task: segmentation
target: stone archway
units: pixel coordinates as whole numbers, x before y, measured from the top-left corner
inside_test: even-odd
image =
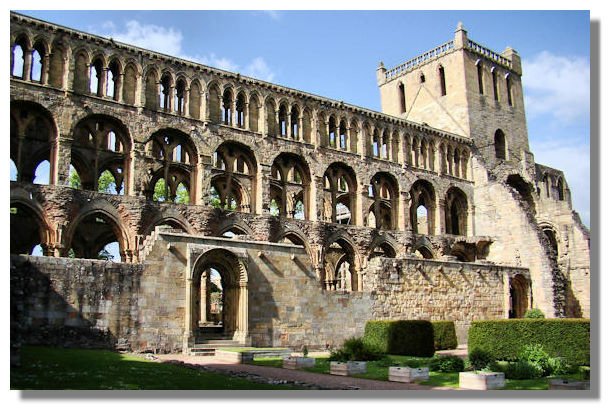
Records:
[[[530,287],[525,277],[521,275],[517,275],[510,279],[510,295],[509,299],[510,303],[509,312],[509,318],[523,318],[530,305]]]
[[[187,286],[187,297],[186,330],[190,343],[195,342],[207,335],[208,339],[217,338],[236,341],[242,345],[249,345],[248,322],[248,313],[247,270],[244,263],[237,254],[226,249],[212,249],[202,253],[194,263]],[[214,294],[219,294],[220,300],[216,306],[216,299]]]

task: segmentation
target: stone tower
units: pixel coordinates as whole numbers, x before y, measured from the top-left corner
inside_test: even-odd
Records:
[[[521,79],[522,72],[520,55],[508,46],[500,55],[469,39],[465,28],[459,22],[453,39],[394,68],[387,70],[382,63],[377,70],[377,78],[381,96],[382,112],[472,138],[480,155],[489,169],[504,165],[510,170],[524,171],[527,165],[525,161],[532,158],[529,148]]]

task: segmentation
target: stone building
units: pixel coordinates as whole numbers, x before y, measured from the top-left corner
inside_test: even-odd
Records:
[[[324,347],[361,334],[368,319],[411,319],[454,320],[462,343],[472,320],[522,316],[529,307],[541,308],[549,317],[590,317],[589,233],[573,208],[563,172],[534,162],[529,146],[522,92],[520,55],[508,48],[500,55],[470,40],[460,24],[451,41],[388,71],[382,63],[377,70],[383,113],[157,53],[11,12],[10,157],[18,176],[11,183],[11,281],[12,337],[28,342],[99,343],[136,350],[185,351],[213,341],[259,346]],[[120,262],[104,260],[112,244],[119,252]],[[48,184],[33,184],[48,171]]]

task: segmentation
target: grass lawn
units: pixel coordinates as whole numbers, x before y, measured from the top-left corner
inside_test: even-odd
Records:
[[[102,389],[125,390],[212,390],[297,389],[286,385],[272,385],[252,382],[245,380],[174,365],[150,361],[131,355],[102,350],[68,349],[31,346],[22,348],[21,353],[22,367],[10,369],[11,389],[58,390],[97,390]]]
[[[403,365],[410,359],[417,361],[428,366],[432,358],[412,358],[407,356],[391,355],[387,355],[384,361],[373,361],[367,362],[367,373],[352,376],[354,377],[386,381],[388,380],[388,366]],[[458,388],[459,386],[459,374],[430,371],[430,379],[419,384],[432,386]],[[505,390],[548,390],[548,378],[541,378],[539,379],[517,380],[507,379]],[[328,358],[315,358],[316,363],[314,367],[300,369],[311,372],[329,374],[329,363]],[[282,368],[282,359],[275,357],[257,357],[252,364],[265,366],[278,367]],[[582,380],[580,375],[570,375],[565,378]]]

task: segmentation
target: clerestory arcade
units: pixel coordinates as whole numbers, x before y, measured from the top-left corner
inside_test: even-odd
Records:
[[[589,233],[572,210],[563,172],[533,163],[527,138],[521,86],[520,58],[510,49],[507,59],[467,39],[466,29],[458,28],[454,40],[393,70],[377,69],[384,113],[374,111],[139,48],[20,15],[11,12],[11,48],[10,159],[16,175],[11,182],[11,302],[18,310],[20,333],[28,341],[66,327],[106,333],[112,342],[137,350],[189,350],[216,337],[242,344],[295,347],[332,345],[349,336],[360,334],[366,320],[412,318],[455,320],[461,342],[472,319],[519,317],[531,306],[557,317],[589,316]],[[112,245],[117,253],[114,263],[105,257]]]

